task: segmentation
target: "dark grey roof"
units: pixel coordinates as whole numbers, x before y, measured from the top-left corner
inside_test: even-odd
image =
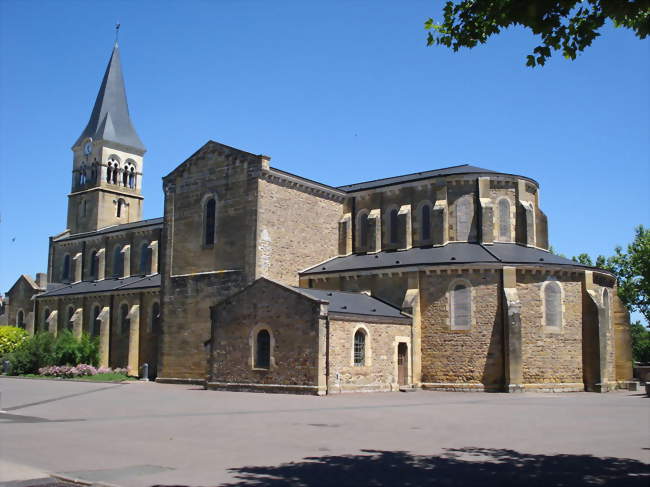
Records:
[[[158,218],[150,219],[118,225],[109,226],[95,231],[80,233],[67,236],[56,240],[59,241],[74,240],[74,239],[91,237],[96,235],[100,235],[127,230],[135,229],[148,226],[162,226],[164,220],[163,216]]]
[[[59,296],[120,291],[159,287],[161,281],[160,274],[155,274],[150,276],[133,276],[121,279],[114,278],[95,281],[83,281],[67,285],[50,290],[37,296],[39,298]]]
[[[354,254],[335,258],[306,270],[300,274],[304,275],[370,269],[425,265],[445,265],[477,263],[532,264],[570,265],[580,267],[586,267],[571,260],[554,255],[549,252],[516,244],[506,243],[496,243],[492,245],[484,245],[476,243],[451,243],[444,246],[436,247],[416,248],[400,251],[386,251],[370,254]]]
[[[120,60],[119,48],[116,42],[114,47],[100,87],[90,119],[85,129],[75,143],[74,146],[81,144],[85,138],[91,137],[95,140],[102,140],[115,142],[144,152],[146,149],[136,132],[130,118]]]
[[[514,176],[510,174],[501,173],[491,170],[477,167],[466,164],[410,174],[374,180],[353,184],[341,186],[337,189],[349,192],[353,192],[376,188],[409,182],[440,176],[467,174],[502,174]],[[521,176],[518,176],[530,181],[537,185],[537,182],[529,178]]]
[[[363,293],[305,288],[294,287],[295,290],[312,298],[329,303],[328,309],[330,313],[337,313],[376,316],[396,318],[407,318],[399,309],[376,298]]]

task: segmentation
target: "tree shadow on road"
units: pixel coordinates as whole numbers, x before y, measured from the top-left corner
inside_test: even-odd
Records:
[[[224,485],[229,487],[286,486],[359,486],[402,487],[430,486],[453,487],[479,486],[484,487],[523,486],[527,487],[572,486],[631,486],[648,487],[650,480],[650,469],[648,465],[636,460],[617,458],[601,458],[588,455],[546,455],[528,454],[506,449],[464,448],[460,449],[449,449],[443,454],[436,456],[413,455],[403,451],[362,450],[363,454],[335,456],[307,457],[304,461],[287,463],[274,466],[248,466],[229,470],[238,480]]]

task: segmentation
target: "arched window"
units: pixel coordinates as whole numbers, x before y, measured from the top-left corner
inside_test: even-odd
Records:
[[[17,313],[16,318],[16,326],[20,328],[25,328],[24,318],[24,314],[23,310],[19,310]]]
[[[141,244],[140,251],[140,273],[146,275],[151,274],[151,250],[148,243],[145,242]]]
[[[67,253],[64,257],[62,271],[62,280],[67,282],[70,278],[70,268],[71,264],[70,255],[68,254]]]
[[[128,167],[125,166],[123,169],[122,178],[122,184],[124,187],[128,187],[128,180],[129,178]]]
[[[360,211],[357,216],[357,226],[358,244],[362,250],[366,250],[368,245],[368,215],[367,211]]]
[[[451,330],[468,330],[471,326],[471,290],[466,284],[458,283],[453,286],[450,297],[451,311]]]
[[[90,277],[93,281],[98,279],[98,272],[97,251],[93,250],[90,257]]]
[[[97,167],[96,162],[93,162],[91,166],[91,183],[93,183],[93,184],[97,182]]]
[[[258,332],[256,337],[255,358],[255,368],[266,369],[270,369],[270,355],[271,349],[270,338],[270,334],[268,330],[263,329]]]
[[[421,209],[421,240],[431,240],[431,208],[429,204],[424,204]]]
[[[136,184],[135,183],[136,174],[135,176],[135,168],[132,166],[129,173],[129,178],[128,182],[129,188],[134,189],[135,189]]]
[[[365,351],[366,343],[366,334],[364,330],[358,329],[354,335],[353,348],[354,346],[353,355],[353,360],[354,366],[365,366],[366,358],[366,349]]]
[[[151,313],[151,334],[161,334],[160,319],[160,306],[158,302],[154,302],[152,306]]]
[[[113,276],[120,277],[124,275],[124,257],[121,251],[123,246],[119,245],[115,247],[113,255]]]
[[[107,165],[107,170],[106,174],[107,174],[106,178],[106,182],[111,183],[112,179],[112,166],[110,162]]]
[[[51,312],[49,308],[45,308],[42,321],[42,326],[41,330],[46,332],[49,331],[49,327],[48,320],[49,317]]]
[[[128,334],[130,330],[130,319],[128,318],[129,310],[128,304],[123,303],[120,308],[120,330],[121,334]]]
[[[501,198],[498,203],[498,210],[499,232],[499,240],[504,241],[511,241],[510,209],[510,202],[505,198]]]
[[[92,325],[91,334],[94,336],[99,336],[101,332],[101,320],[99,320],[99,316],[101,311],[99,306],[97,305],[93,307],[92,320]]]
[[[611,320],[610,313],[610,304],[609,291],[606,289],[604,289],[602,298],[603,300],[603,307],[605,319],[605,323],[606,329],[610,327]]]
[[[121,197],[117,202],[116,216],[119,218],[122,216],[124,205],[125,207],[125,202]]]
[[[544,289],[543,293],[544,297],[544,303],[545,327],[554,328],[560,328],[562,323],[562,310],[561,295],[562,293],[560,284],[556,281],[547,281],[544,285]]]
[[[82,165],[80,169],[79,176],[79,185],[82,186],[86,184],[86,170],[85,165]]]
[[[205,204],[204,217],[204,242],[205,246],[210,246],[214,245],[215,241],[216,221],[216,200],[213,198],[209,198]]]
[[[467,195],[460,198],[456,203],[456,218],[457,222],[456,241],[465,241],[469,240],[472,220],[474,212],[472,196],[471,195]]]
[[[389,215],[389,233],[390,243],[394,244],[398,243],[399,237],[399,229],[398,224],[399,226],[398,209],[391,209]]]
[[[114,184],[118,184],[118,164],[116,163],[113,164],[112,177],[112,183]]]
[[[67,312],[66,327],[69,331],[73,329],[73,324],[71,321],[75,311],[74,307],[70,306],[69,305]]]

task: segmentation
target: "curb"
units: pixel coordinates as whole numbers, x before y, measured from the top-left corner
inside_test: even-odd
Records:
[[[136,382],[141,382],[138,380],[127,379],[120,381],[101,381],[78,379],[70,379],[43,377],[44,378],[36,377],[26,377],[16,376],[0,375],[0,378],[6,379],[25,380],[47,381],[68,382],[81,382],[86,383],[109,384],[124,384]]]

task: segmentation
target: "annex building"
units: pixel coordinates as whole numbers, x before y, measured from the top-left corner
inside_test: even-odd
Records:
[[[464,165],[336,187],[291,174],[270,165],[270,158],[209,141],[163,179],[164,216],[142,221],[145,146],[139,138],[129,115],[117,43],[113,50],[87,126],[74,143],[66,230],[50,238],[47,273],[20,277],[10,291],[3,319],[35,333],[67,329],[99,336],[101,366],[127,366],[135,377],[145,362],[155,380],[200,382],[213,389],[311,393],[319,394],[419,387],[444,390],[513,391],[528,390],[605,391],[632,379],[628,315],[616,295],[616,278],[605,270],[585,266],[549,253],[547,219],[540,207],[540,184],[528,177]]]

